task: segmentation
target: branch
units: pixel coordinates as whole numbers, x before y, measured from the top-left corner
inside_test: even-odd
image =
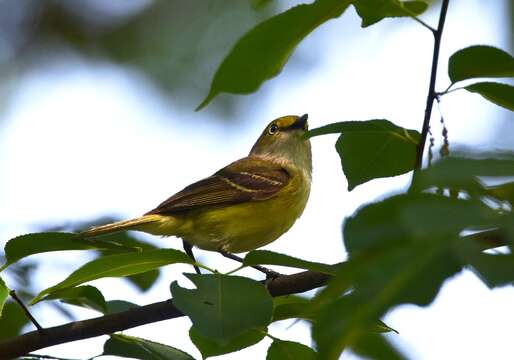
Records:
[[[415,171],[420,169],[422,165],[423,156],[426,139],[428,135],[430,121],[433,103],[437,95],[435,91],[435,85],[437,73],[438,62],[441,40],[445,21],[449,2],[449,0],[443,0],[442,3],[437,30],[433,31],[434,39],[434,47],[432,61],[430,80],[425,113],[422,129],[420,142],[418,143],[417,148]]]
[[[59,326],[44,329],[44,333],[33,331],[17,337],[0,342],[0,359],[11,359],[46,347],[69,342],[108,334],[142,325],[184,316],[172,303],[171,299],[135,308],[121,312],[81,321],[72,322]],[[294,274],[280,276],[268,284],[268,290],[273,297],[308,291],[325,285],[331,276],[324,274],[310,271],[306,271]]]

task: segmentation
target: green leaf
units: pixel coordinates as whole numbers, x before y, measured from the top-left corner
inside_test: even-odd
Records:
[[[203,275],[191,274],[185,275],[194,283],[197,289],[187,289],[180,287],[176,281],[171,284],[172,301],[175,306],[190,318],[199,335],[216,340],[228,340],[244,332],[265,327],[270,323],[272,315],[272,298],[262,284],[254,280],[243,277],[218,274],[207,274]]]
[[[510,77],[514,76],[514,59],[511,55],[500,49],[494,47],[481,45],[479,46],[472,46],[459,50],[450,57],[448,67],[449,76],[452,84],[463,80],[482,77]]]
[[[482,82],[466,86],[465,89],[471,92],[477,93],[486,99],[495,104],[505,108],[511,111],[514,111],[514,87],[510,85],[506,84],[491,82]]]
[[[243,265],[247,266],[262,265],[277,265],[304,269],[329,274],[335,274],[335,266],[316,262],[307,261],[283,254],[265,250],[252,250],[244,257]]]
[[[491,289],[502,286],[514,284],[514,254],[493,254],[483,253],[479,245],[475,243],[464,243],[458,249],[459,255],[462,260],[464,265],[469,265],[478,277]]]
[[[144,272],[169,264],[180,263],[192,264],[192,260],[184,253],[180,251],[172,249],[160,249],[135,253],[129,253],[107,256],[99,258],[85,264],[74,272],[63,281],[56,285],[41,291],[31,302],[31,304],[38,303],[44,296],[59,290],[76,286],[97,279],[107,277],[121,277]]]
[[[18,304],[14,302],[6,302],[3,308],[2,316],[0,318],[0,339],[6,339],[14,337],[21,334],[21,332],[24,326],[29,323],[29,321],[25,314]]]
[[[421,14],[427,10],[428,4],[422,1],[409,1],[387,0],[358,0],[353,3],[358,14],[362,20],[361,26],[364,28],[376,23],[387,17],[404,17],[413,15],[416,16]]]
[[[287,295],[273,298],[274,307],[273,312],[273,321],[278,321],[287,319],[296,318],[308,320],[312,320],[314,318],[314,314],[310,312],[309,303],[308,299],[300,296],[294,295]]]
[[[0,318],[1,318],[4,305],[9,295],[9,290],[6,285],[2,278],[0,278]]]
[[[108,249],[113,250],[136,251],[136,249],[112,242],[84,239],[78,238],[76,233],[50,232],[37,233],[22,235],[9,240],[5,246],[5,255],[7,262],[0,267],[0,272],[10,265],[25,257],[36,254],[48,252],[68,250]]]
[[[514,205],[514,182],[509,182],[502,184],[498,185],[489,187],[486,190],[487,194],[498,199],[503,201],[507,201],[512,205]]]
[[[383,333],[393,332],[397,334],[399,334],[399,332],[393,328],[387,325],[387,324],[380,320],[379,320],[372,326],[371,330],[372,332]]]
[[[311,4],[304,4],[296,6],[261,23],[248,32],[238,41],[219,67],[212,81],[209,93],[196,110],[203,108],[216,96],[222,92],[240,94],[246,94],[256,91],[263,82],[277,75],[281,70],[300,41],[316,28],[330,19],[339,17],[352,1],[348,0],[318,0]]]
[[[507,154],[483,154],[481,158],[472,158],[473,154],[465,154],[465,156],[450,156],[442,159],[430,167],[419,172],[415,176],[411,185],[411,191],[421,192],[435,187],[466,191],[470,196],[479,197],[485,195],[490,195],[487,190],[476,177],[507,177],[514,176],[514,154],[505,153]]]
[[[130,232],[122,232],[118,233],[110,234],[102,236],[102,239],[119,244],[123,244],[132,248],[139,249],[145,251],[158,249],[157,247],[149,243],[132,236]],[[146,291],[154,284],[155,284],[160,274],[158,269],[147,272],[128,276],[125,279],[135,286],[141,291]],[[116,252],[112,250],[103,250],[99,252],[103,255],[111,255]],[[97,222],[92,225],[99,225]],[[113,223],[116,220],[112,220]]]
[[[102,313],[107,313],[107,307],[103,294],[95,287],[90,285],[85,286],[82,286],[70,288],[65,288],[54,292],[47,296],[41,300],[53,300],[58,299],[65,303],[83,307],[98,311]]]
[[[183,351],[170,346],[158,343],[148,340],[136,337],[118,334],[113,334],[104,344],[104,350],[102,355],[109,355],[146,360],[195,360],[192,356]]]
[[[189,334],[191,340],[201,353],[203,358],[205,359],[209,357],[221,355],[240,350],[256,344],[262,340],[266,333],[266,329],[258,330],[250,330],[240,334],[226,341],[208,338],[198,334],[193,325],[190,329]]]
[[[378,334],[364,334],[354,346],[352,346],[352,351],[356,354],[360,355],[365,358],[369,359],[392,360],[402,360],[407,358],[403,353],[392,344],[383,336]]]
[[[431,194],[403,194],[363,207],[345,223],[343,236],[349,259],[312,303],[318,306],[319,315],[313,326],[313,337],[316,341],[321,359],[337,359],[343,348],[355,346],[363,336],[369,333],[377,319],[397,304],[408,303],[425,306],[431,303],[445,280],[461,270],[461,262],[455,251],[462,231],[472,228],[489,228],[497,219],[496,212],[479,201],[462,200]],[[352,288],[354,292],[341,297]]]
[[[416,156],[416,147],[420,137],[419,132],[399,127],[387,120],[370,120],[366,121],[353,121],[334,123],[318,128],[309,131],[307,136],[310,137],[334,133],[342,133],[335,146],[340,156],[343,170],[348,180],[348,187],[350,191],[358,185],[376,178],[396,176],[413,170]]]
[[[111,314],[125,311],[129,310],[133,308],[139,307],[139,305],[127,301],[121,300],[111,300],[106,302],[106,310],[107,308],[106,314]]]
[[[312,360],[317,359],[317,355],[315,351],[309,347],[300,343],[290,341],[286,341],[275,339],[274,340],[268,349],[266,360],[295,360],[299,359],[306,360]]]

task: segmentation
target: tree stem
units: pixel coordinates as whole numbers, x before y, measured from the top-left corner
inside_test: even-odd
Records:
[[[137,307],[129,310],[86,320],[72,322],[59,326],[45,328],[43,333],[35,331],[0,342],[0,359],[12,359],[46,347],[50,346],[112,333],[142,325],[184,316],[173,304],[171,300],[167,300],[149,305]],[[279,296],[303,292],[323,286],[330,279],[329,275],[310,271],[306,271],[294,274],[280,276],[268,284],[267,288],[272,296]]]
[[[38,332],[42,334],[44,333],[44,329],[43,328],[37,321],[30,312],[26,306],[23,302],[17,295],[15,291],[16,290],[11,290],[9,293],[11,297],[15,300],[22,309],[25,314],[30,321],[34,324],[37,329]]]
[[[421,169],[423,160],[423,155],[429,128],[433,104],[436,97],[435,86],[437,74],[438,60],[439,59],[440,45],[448,7],[449,3],[449,0],[443,0],[442,3],[437,30],[433,31],[434,39],[434,47],[432,61],[430,80],[426,106],[420,141],[417,146],[417,150],[415,167],[415,171]]]

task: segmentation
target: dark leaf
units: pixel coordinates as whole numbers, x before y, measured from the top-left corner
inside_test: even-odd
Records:
[[[179,286],[177,282],[171,283],[172,302],[179,310],[189,316],[198,334],[209,339],[228,341],[234,337],[250,330],[266,327],[271,322],[272,312],[272,298],[262,284],[249,278],[216,274],[199,275],[195,274],[185,274],[194,283],[197,289],[186,289]]]
[[[76,286],[97,279],[107,277],[121,277],[141,273],[167,265],[175,263],[181,263],[192,264],[192,260],[184,253],[180,251],[172,249],[161,249],[134,253],[128,253],[101,257],[85,264],[74,272],[64,280],[58,284],[42,291],[30,302],[33,304],[39,301],[45,296],[59,290]]]
[[[113,334],[104,344],[104,350],[102,355],[112,355],[122,357],[146,360],[195,360],[192,356],[183,351],[170,346],[158,343],[148,340],[136,337],[118,334]]]
[[[1,318],[4,305],[9,295],[9,290],[6,285],[2,278],[0,278],[0,318]]]
[[[83,307],[98,311],[105,314],[107,311],[106,303],[103,295],[97,288],[90,285],[85,285],[71,288],[67,288],[56,291],[45,297],[43,300],[53,300],[58,299],[65,303]]]
[[[353,3],[358,14],[362,20],[361,27],[366,27],[376,23],[385,18],[392,17],[404,17],[413,15],[416,16],[422,14],[428,8],[428,4],[422,1],[409,1],[387,0],[358,0]]]
[[[509,77],[514,76],[514,59],[511,55],[500,49],[494,47],[481,45],[479,46],[472,46],[459,50],[450,57],[448,67],[449,76],[452,84],[467,79],[483,77]]]
[[[259,264],[268,265],[277,265],[304,269],[329,274],[334,274],[335,270],[335,266],[316,262],[307,261],[283,254],[265,250],[253,250],[246,255],[242,264],[246,266],[261,265]]]
[[[495,254],[483,253],[482,250],[478,244],[470,242],[464,242],[458,249],[459,255],[463,262],[463,265],[469,265],[478,277],[491,289],[497,287],[514,284],[514,255],[510,253],[508,254]]]
[[[488,191],[476,177],[505,177],[514,176],[514,154],[507,153],[502,155],[496,154],[484,154],[482,158],[477,158],[458,156],[451,156],[443,158],[432,166],[418,173],[413,179],[410,190],[419,192],[436,187],[443,189],[465,190],[471,196],[477,196],[488,195]],[[473,156],[473,154],[468,155]]]
[[[336,149],[340,155],[342,167],[348,181],[348,189],[352,190],[356,186],[376,178],[396,176],[413,170],[415,162],[417,144],[421,135],[416,131],[399,127],[387,120],[369,120],[367,121],[350,121],[331,124],[309,131],[308,137],[334,133],[342,133],[336,144]]]
[[[266,333],[266,329],[256,330],[250,330],[240,334],[232,338],[227,341],[204,337],[197,332],[194,327],[191,327],[189,333],[190,338],[201,353],[204,359],[209,357],[221,355],[232,352],[238,351],[258,343],[263,339]]]
[[[471,92],[477,93],[486,99],[495,104],[505,108],[511,111],[514,111],[514,87],[510,85],[506,84],[491,82],[483,82],[466,86],[465,89]]]
[[[311,4],[304,4],[296,6],[259,24],[248,32],[238,41],[219,67],[212,81],[209,93],[199,106],[197,111],[207,105],[214,97],[223,92],[229,93],[246,94],[256,91],[264,81],[276,76],[281,70],[300,41],[316,28],[331,19],[339,17],[352,1],[346,0],[318,0]]]
[[[7,302],[4,306],[2,314],[0,318],[0,339],[5,339],[20,335],[23,328],[29,321],[25,314],[18,304],[14,302]]]
[[[490,227],[496,220],[496,212],[479,201],[462,200],[431,194],[407,194],[396,196],[364,207],[344,224],[344,241],[350,257],[321,293],[317,295],[313,303],[319,314],[314,322],[313,333],[321,357],[325,359],[336,359],[344,348],[355,346],[369,331],[383,314],[398,304],[409,303],[425,306],[432,302],[445,280],[461,270],[461,262],[455,251],[461,233],[468,228]],[[351,289],[352,293],[340,298]]]
[[[300,343],[290,341],[286,341],[275,339],[268,349],[266,360],[295,360],[299,359],[306,360],[312,360],[317,359],[317,355],[315,351],[309,347]]]
[[[138,307],[139,305],[126,301],[122,300],[111,300],[106,302],[106,309],[107,309],[106,313],[109,314],[125,311],[129,310],[130,309]]]
[[[354,346],[352,346],[352,350],[354,353],[370,359],[391,360],[402,360],[407,358],[403,353],[392,344],[383,336],[378,334],[364,334]]]
[[[78,250],[105,249],[129,251],[136,251],[137,249],[132,248],[119,244],[111,242],[95,240],[83,239],[78,238],[76,233],[50,232],[36,233],[19,236],[8,241],[5,247],[5,256],[7,261],[0,269],[0,271],[4,269],[11,264],[25,257],[36,254],[48,252],[67,250]]]
[[[273,315],[273,321],[277,321],[294,318],[309,320],[313,319],[313,314],[309,312],[309,300],[303,297],[295,295],[288,295],[286,296],[275,297],[273,300],[274,304]]]

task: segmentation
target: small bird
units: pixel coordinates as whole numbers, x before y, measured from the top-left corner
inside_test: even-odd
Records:
[[[304,210],[310,193],[312,166],[312,161],[310,141],[304,135],[308,129],[308,114],[301,116],[286,116],[278,118],[268,124],[252,148],[248,156],[234,162],[208,177],[190,185],[169,198],[154,209],[139,217],[92,228],[78,235],[87,238],[125,230],[135,230],[155,235],[174,236],[182,238],[185,250],[193,259],[192,246],[211,251],[217,251],[228,257],[239,260],[233,253],[245,252],[256,249],[272,242],[288,231]]]

